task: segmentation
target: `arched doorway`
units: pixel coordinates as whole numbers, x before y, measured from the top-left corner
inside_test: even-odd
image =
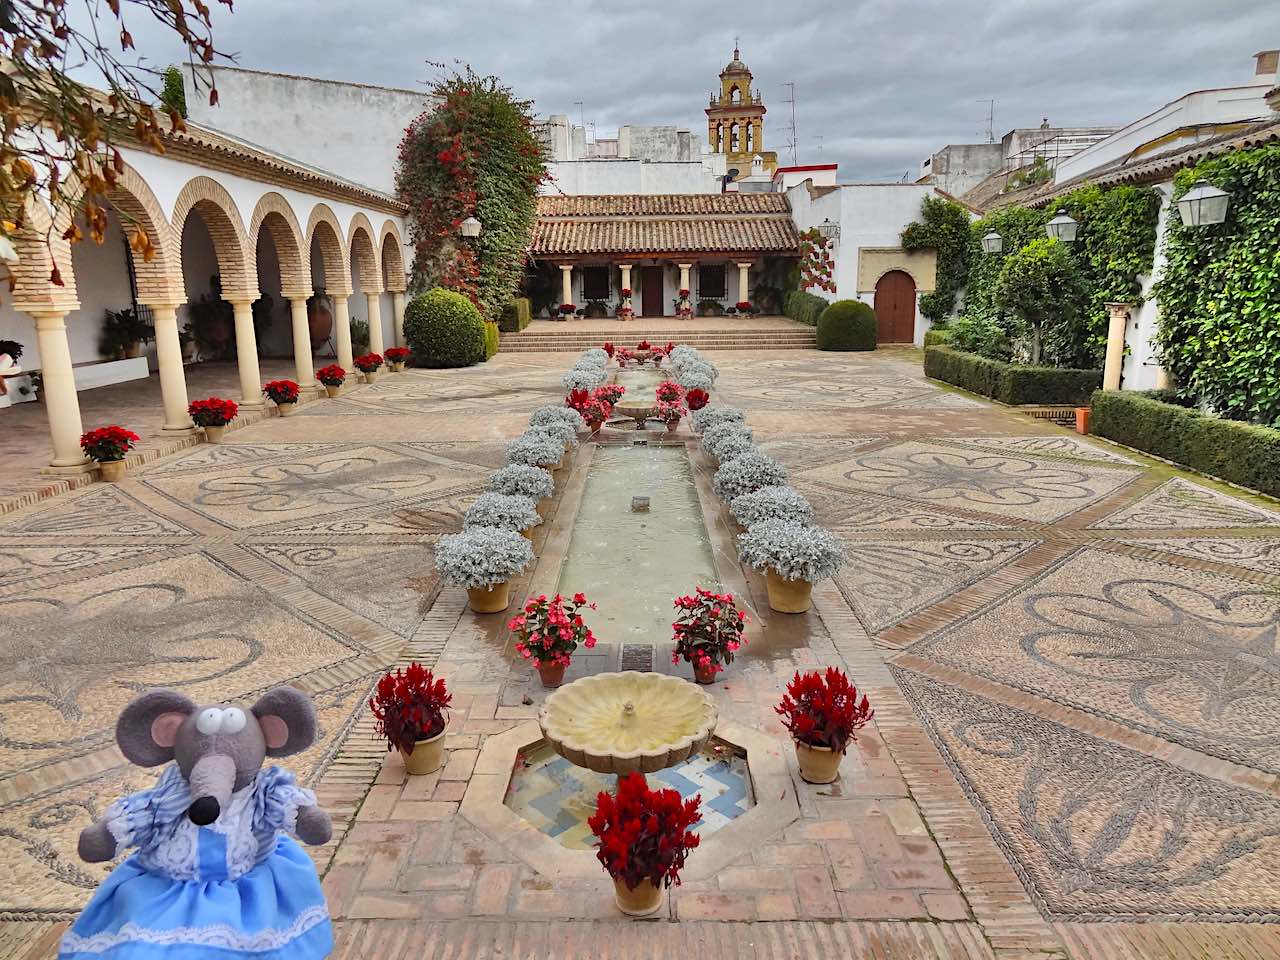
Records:
[[[877,319],[878,343],[911,343],[914,339],[916,304],[916,287],[913,278],[904,271],[895,270],[885,273],[876,284],[874,299],[874,311]]]

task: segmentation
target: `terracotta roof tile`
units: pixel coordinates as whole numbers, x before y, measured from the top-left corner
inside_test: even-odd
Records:
[[[559,216],[646,216],[728,214],[789,214],[790,210],[786,195],[778,193],[723,193],[718,194],[574,196],[544,196],[538,198],[538,215],[542,217]]]

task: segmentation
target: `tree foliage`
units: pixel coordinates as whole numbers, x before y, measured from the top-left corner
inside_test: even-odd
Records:
[[[1039,365],[1046,359],[1056,366],[1068,366],[1074,338],[1064,334],[1082,308],[1083,288],[1076,266],[1064,243],[1045,236],[1031,242],[1005,260],[995,285],[995,298],[1005,316],[1015,317],[1029,342],[1028,358],[1031,365]],[[1050,346],[1046,354],[1046,337]]]
[[[1226,154],[1179,173],[1175,182],[1175,198],[1202,178],[1230,193],[1230,204],[1225,224],[1185,228],[1176,213],[1169,216],[1165,250],[1167,264],[1156,290],[1160,305],[1158,343],[1163,363],[1177,383],[1180,394],[1203,403],[1224,417],[1280,427],[1280,145]]]
[[[545,176],[545,148],[533,131],[531,102],[519,100],[495,77],[481,77],[470,68],[439,78],[429,93],[434,105],[409,125],[400,146],[396,180],[397,193],[409,208],[410,237],[415,249],[413,274],[415,290],[440,285],[464,293],[488,318],[497,319],[516,292],[523,277],[526,256],[536,216],[537,187]],[[472,215],[481,221],[483,231],[478,239],[466,242],[458,233],[461,222]]]
[[[31,204],[45,204],[69,241],[79,241],[85,231],[75,222],[80,218],[90,236],[101,244],[107,227],[107,196],[124,167],[117,145],[126,141],[163,152],[164,113],[169,129],[183,130],[181,113],[163,105],[158,110],[160,71],[127,58],[135,43],[127,25],[136,18],[153,18],[181,39],[191,64],[203,68],[222,55],[213,47],[210,10],[202,0],[110,0],[104,5],[88,3],[92,29],[77,28],[66,0],[0,0],[0,52],[5,64],[0,76],[0,116],[4,120],[0,144],[0,238],[8,245],[10,235],[25,225]],[[131,229],[130,241],[134,251],[148,260],[155,254],[143,230]],[[218,102],[211,72],[204,69],[202,79],[208,83],[210,104]],[[96,90],[75,77],[100,77],[105,90]],[[49,280],[58,286],[63,283],[55,266]],[[232,0],[219,0],[230,9]]]
[[[921,219],[908,225],[902,232],[901,243],[905,251],[932,249],[936,251],[936,284],[933,292],[922,295],[920,299],[920,312],[930,321],[939,322],[952,313],[958,294],[968,280],[970,256],[970,214],[963,206],[943,198],[926,196],[922,204]]]

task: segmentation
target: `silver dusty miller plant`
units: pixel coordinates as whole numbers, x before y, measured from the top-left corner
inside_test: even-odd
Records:
[[[562,376],[562,383],[567,390],[593,390],[604,383],[606,377],[603,367],[579,365],[572,368]]]
[[[744,423],[746,418],[745,413],[739,409],[720,404],[707,406],[692,413],[691,418],[693,427],[700,432],[704,432],[711,427],[721,423]]]
[[[713,478],[713,490],[723,501],[727,502],[761,487],[784,484],[787,478],[785,468],[768,456],[752,449],[734,459],[723,462]]]
[[[506,458],[508,463],[522,463],[540,467],[552,467],[559,464],[564,455],[564,445],[558,438],[550,434],[531,430],[511,441],[506,447]]]
[[[490,492],[514,496],[529,497],[535,501],[553,494],[555,487],[554,478],[550,472],[539,467],[527,464],[509,464],[489,476],[488,487]]]
[[[584,428],[584,423],[579,413],[570,407],[561,405],[557,406],[549,405],[538,408],[530,417],[530,427],[536,427],[551,423],[565,423],[576,431]]]
[[[736,498],[730,502],[729,509],[735,520],[746,528],[765,520],[778,519],[806,523],[810,523],[813,511],[807,499],[791,487],[784,484],[764,487]]]
[[[702,433],[702,447],[719,462],[736,458],[754,447],[752,430],[739,423],[721,423],[707,429]]]
[[[813,583],[830,578],[838,572],[844,560],[842,544],[836,537],[821,528],[797,521],[776,518],[759,521],[738,537],[739,559],[757,570],[772,570],[784,580],[801,580]]]
[[[515,531],[496,527],[478,526],[468,528],[459,533],[442,537],[435,547],[435,566],[445,581],[454,585],[469,588],[486,588],[498,583],[505,582],[523,570],[534,559],[530,541]]]
[[[495,527],[519,531],[531,528],[542,522],[542,517],[537,513],[535,501],[527,496],[488,492],[479,496],[467,509],[464,515],[464,529],[480,526]]]

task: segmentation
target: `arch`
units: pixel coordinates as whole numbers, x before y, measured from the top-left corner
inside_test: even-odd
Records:
[[[729,93],[730,102],[734,104],[738,104],[742,102],[742,92],[738,84],[735,83],[730,86]]]
[[[376,293],[383,291],[382,274],[373,243],[373,238],[376,234],[365,213],[358,212],[353,217],[350,224],[347,240],[348,249],[358,264],[362,291],[369,293]]]
[[[407,281],[403,255],[404,246],[399,229],[393,221],[389,219],[384,222],[380,232],[379,252],[387,290],[391,292],[406,292]]]
[[[313,243],[318,243],[325,276],[324,289],[331,296],[348,296],[352,291],[347,252],[341,228],[334,212],[325,203],[318,203],[311,212],[306,229],[305,246],[309,256]]]
[[[67,313],[80,307],[72,262],[70,242],[62,236],[70,219],[69,214],[61,210],[56,218],[41,201],[29,195],[26,199],[26,209],[23,225],[11,236],[19,259],[16,263],[5,264],[14,282],[12,297],[15,309],[34,314],[43,311]],[[55,267],[62,282],[61,287],[51,280]]]
[[[170,222],[180,243],[184,225],[192,210],[199,213],[211,235],[218,264],[224,299],[231,300],[241,299],[256,300],[259,295],[255,258],[250,257],[246,242],[247,234],[234,201],[223,186],[209,177],[200,175],[189,181],[179,193]]]
[[[904,270],[892,269],[882,274],[876,283],[873,307],[877,321],[878,343],[909,343],[914,340],[916,312],[916,283],[914,278]]]
[[[145,232],[151,244],[153,255],[150,261],[141,256],[133,257],[139,302],[146,303],[177,303],[185,299],[182,278],[180,250],[180,235],[175,235],[161,204],[148,184],[134,168],[126,164],[115,185],[107,194],[107,198],[125,222]]]
[[[309,245],[304,244],[302,230],[290,205],[278,192],[268,192],[260,198],[253,214],[248,235],[250,246],[256,250],[260,229],[266,229],[273,242],[280,267],[282,295],[288,298],[308,296],[312,288],[310,270]]]

